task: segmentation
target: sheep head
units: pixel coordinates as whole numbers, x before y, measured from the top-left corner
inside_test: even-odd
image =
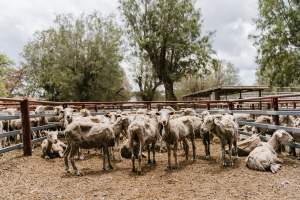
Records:
[[[56,144],[58,140],[58,132],[56,131],[43,131],[42,134],[43,132],[46,136],[48,141],[52,143]]]
[[[290,144],[294,142],[294,138],[287,132],[284,130],[277,130],[274,134],[277,140],[280,144]]]
[[[201,127],[201,128],[204,132],[208,132],[212,130],[213,129],[215,124],[215,120],[216,118],[212,115],[207,115],[204,119],[204,121]]]
[[[160,110],[160,111],[156,113],[159,117],[159,123],[163,126],[167,126],[169,122],[170,116],[174,114],[174,111],[172,111],[168,109],[164,109]]]

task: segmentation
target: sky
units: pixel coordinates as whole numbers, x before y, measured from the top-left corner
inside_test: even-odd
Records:
[[[255,27],[254,20],[258,14],[257,8],[258,6],[258,0],[195,0],[196,6],[201,8],[203,21],[203,28],[205,32],[211,31],[215,31],[212,41],[213,49],[216,51],[219,58],[232,63],[238,68],[242,85],[250,85],[255,84],[255,72],[257,66],[255,62],[256,50],[252,44],[252,41],[248,39],[248,35],[255,32]],[[24,45],[32,39],[34,32],[48,28],[53,22],[55,15],[63,13],[72,13],[76,15],[83,13],[90,13],[96,10],[101,12],[105,16],[113,13],[120,21],[120,16],[118,10],[118,0],[25,0],[0,0],[0,52],[5,53],[18,64],[21,60],[20,54]],[[123,63],[125,69],[127,64]]]

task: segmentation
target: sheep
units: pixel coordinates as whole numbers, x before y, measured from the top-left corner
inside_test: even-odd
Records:
[[[275,131],[271,138],[268,142],[261,142],[259,146],[257,146],[254,150],[250,152],[249,156],[246,159],[246,166],[251,169],[262,171],[266,171],[269,170],[273,173],[275,173],[281,168],[281,164],[279,163],[283,163],[283,161],[277,157],[276,151],[279,149],[280,144],[286,143],[293,143],[294,141],[293,137],[287,132],[284,130],[278,130],[276,131]]]
[[[241,156],[248,156],[250,152],[254,149],[260,144],[261,140],[259,136],[260,135],[254,134],[253,135],[244,140],[240,141],[237,143],[238,147],[238,155]]]
[[[6,138],[4,137],[0,137],[0,149],[5,147],[6,145]],[[1,120],[0,123],[0,136],[4,133],[3,124]]]
[[[187,108],[182,110],[182,114],[185,116],[198,116],[198,115],[194,109],[190,108]]]
[[[65,144],[58,139],[58,131],[43,131],[43,135],[47,135],[47,139],[44,139],[41,145],[42,151],[42,158],[49,159],[57,156],[62,158],[65,155],[63,154],[64,150],[68,147]]]
[[[80,116],[85,117],[92,116],[90,111],[87,109],[81,109],[80,112]]]
[[[202,129],[203,131],[212,133],[218,137],[220,139],[221,143],[221,152],[222,150],[221,158],[223,166],[226,166],[225,155],[225,147],[227,143],[229,147],[229,154],[230,164],[233,165],[232,158],[231,159],[232,153],[232,146],[234,146],[234,150],[236,155],[236,158],[238,158],[237,151],[237,144],[239,136],[238,127],[238,125],[233,121],[231,117],[219,115],[209,115],[204,118],[204,121],[202,125]]]
[[[195,150],[196,152],[195,141],[194,142],[195,137],[192,122],[187,116],[174,119],[170,119],[170,116],[174,114],[174,111],[167,109],[163,109],[156,113],[158,114],[160,118],[159,117],[159,122],[163,127],[164,132],[163,130],[162,138],[165,142],[167,147],[168,155],[168,163],[167,168],[171,170],[171,145],[173,145],[173,154],[175,161],[175,166],[172,168],[178,168],[177,154],[178,146],[179,142],[182,141],[184,146],[186,160],[188,160],[188,153],[189,147],[187,142],[187,138],[191,138],[190,139],[192,143],[193,155],[193,159],[194,161],[196,159],[196,155]]]
[[[74,170],[76,175],[82,175],[78,169],[75,164],[74,157],[78,152],[79,148],[89,149],[93,148],[102,149],[104,153],[103,160],[103,170],[106,170],[106,157],[108,161],[108,165],[109,169],[113,169],[110,160],[109,152],[108,148],[115,145],[115,137],[112,125],[108,124],[98,124],[85,122],[75,121],[70,124],[66,127],[65,134],[66,140],[68,145],[64,155],[65,169],[67,173],[70,173],[69,168],[69,161],[71,162],[73,170]]]
[[[255,123],[270,124],[272,124],[272,117],[263,115],[262,115],[258,117],[257,118],[255,121]],[[253,127],[252,130],[253,133],[261,134],[266,135],[264,134],[268,133],[269,130],[265,128],[259,128]]]
[[[140,115],[130,124],[128,128],[129,134],[129,148],[131,152],[132,156],[132,171],[134,172],[136,171],[135,167],[136,149],[136,145],[138,149],[137,158],[138,156],[138,163],[137,172],[139,176],[141,173],[141,167],[142,153],[143,147],[147,147],[148,153],[148,164],[152,164],[151,163],[155,164],[156,163],[155,158],[155,144],[158,140],[160,137],[158,129],[158,123],[156,119],[145,117],[147,116]],[[152,148],[153,158],[151,162],[150,155],[150,143]]]

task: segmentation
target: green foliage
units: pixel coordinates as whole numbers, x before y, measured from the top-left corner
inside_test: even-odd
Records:
[[[201,19],[200,10],[196,9],[192,0],[142,0],[138,1],[134,0],[121,0],[121,11],[125,19],[128,28],[128,32],[131,38],[132,44],[139,51],[146,54],[150,60],[155,73],[158,78],[163,84],[165,88],[166,100],[176,100],[173,89],[174,82],[178,81],[184,76],[194,73],[205,67],[210,58],[211,48],[209,40],[209,35],[203,35],[201,32]]]
[[[208,71],[204,74],[205,73],[198,73],[182,78],[181,81],[176,84],[176,93],[178,96],[182,96],[187,94],[196,92],[198,91],[207,89],[226,85],[228,86],[239,85],[240,83],[238,73],[238,69],[234,67],[235,66],[231,63],[227,62],[218,60],[217,59],[213,59]]]
[[[23,65],[26,72],[25,84],[27,93],[36,96],[41,96],[51,100],[79,100],[83,101],[88,100],[116,100],[128,98],[128,93],[124,83],[127,81],[124,72],[120,66],[122,58],[120,50],[121,40],[121,31],[116,25],[111,17],[107,18],[101,18],[97,12],[90,15],[82,15],[76,19],[73,15],[58,15],[54,22],[54,26],[42,31],[35,33],[33,41],[24,46],[23,55],[25,61]]]
[[[0,96],[9,96],[10,94],[10,90],[8,86],[9,78],[11,74],[15,71],[13,67],[11,66],[12,64],[13,66],[14,62],[8,58],[5,54],[0,53]]]
[[[258,78],[257,80],[259,84],[268,84],[271,86],[278,86],[282,87],[285,86],[300,85],[300,0],[259,0],[259,17],[256,22],[257,28],[260,31],[258,35],[252,36],[258,49],[258,53],[257,62],[259,66],[256,73]]]

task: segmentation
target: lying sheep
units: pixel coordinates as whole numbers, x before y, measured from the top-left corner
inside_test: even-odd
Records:
[[[222,153],[221,157],[223,165],[224,166],[226,166],[225,155],[225,149],[226,143],[229,147],[229,154],[230,164],[233,165],[232,158],[231,159],[232,153],[232,145],[234,148],[234,152],[235,150],[236,157],[238,157],[237,152],[237,144],[239,136],[238,127],[238,125],[233,121],[231,117],[219,115],[209,115],[204,118],[204,121],[202,127],[203,131],[212,133],[218,137],[220,139],[221,143],[221,147]]]
[[[137,172],[140,176],[141,172],[141,169],[142,151],[144,147],[146,147],[148,151],[148,161],[149,165],[151,163],[155,164],[156,163],[155,158],[155,145],[158,140],[160,137],[158,127],[158,123],[156,119],[148,118],[147,116],[141,115],[140,115],[130,124],[128,128],[129,136],[129,149],[131,150],[132,158],[132,171],[135,171],[136,148],[138,148],[138,156],[137,154],[138,162]],[[152,149],[153,157],[152,161],[151,162],[150,155],[150,144]]]
[[[56,157],[61,157],[61,159],[64,155],[64,151],[67,147],[65,144],[58,139],[58,132],[56,131],[43,131],[43,133],[42,134],[47,136],[47,139],[43,140],[42,145],[41,143],[42,153],[42,158],[48,159]]]
[[[174,114],[174,111],[167,109],[162,109],[156,114],[159,115],[159,122],[163,127],[163,133],[162,138],[165,142],[167,147],[168,155],[168,169],[171,169],[171,145],[173,145],[173,153],[175,161],[175,165],[174,168],[178,168],[178,165],[177,154],[179,142],[182,141],[183,143],[185,153],[186,161],[188,158],[189,148],[187,140],[188,138],[190,139],[192,143],[193,155],[193,160],[197,159],[196,158],[196,153],[195,140],[194,142],[195,137],[192,122],[187,116],[185,117],[181,117],[173,119],[170,119],[170,116]]]
[[[80,172],[76,166],[74,157],[78,152],[79,148],[88,149],[96,148],[97,149],[102,149],[104,154],[103,159],[103,170],[106,170],[106,157],[108,161],[108,165],[109,169],[113,169],[110,161],[110,157],[108,148],[115,145],[115,137],[112,125],[108,124],[99,124],[75,121],[68,125],[65,131],[65,135],[67,142],[68,146],[65,152],[64,159],[65,165],[65,169],[69,174],[69,160],[71,163],[76,175],[80,175]]]
[[[249,155],[246,159],[246,166],[251,169],[262,171],[266,171],[269,170],[273,173],[276,173],[281,167],[282,160],[280,160],[277,156],[276,152],[279,148],[281,144],[293,143],[294,141],[293,137],[287,132],[284,130],[277,130],[272,136],[270,140],[267,142],[261,142],[259,146],[256,147]]]
[[[272,124],[273,121],[272,118],[273,117],[262,115],[258,117],[257,118],[255,121],[255,123],[270,124]],[[258,134],[262,134],[264,135],[270,131],[266,128],[261,128],[253,127],[252,130],[252,132]]]

